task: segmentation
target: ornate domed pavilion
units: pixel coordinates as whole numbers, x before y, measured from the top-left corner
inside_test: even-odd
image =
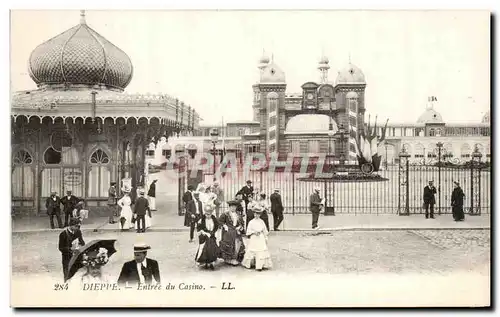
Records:
[[[200,119],[195,110],[178,99],[165,94],[129,94],[123,92],[132,79],[133,67],[129,56],[86,24],[84,12],[82,12],[80,23],[36,47],[30,55],[28,63],[29,75],[39,88],[31,91],[20,91],[13,93],[11,100],[12,132],[12,189],[13,213],[44,214],[45,200],[53,190],[62,197],[69,189],[76,196],[85,200],[87,206],[92,212],[106,209],[109,184],[116,181],[118,190],[123,182],[135,186],[148,186],[148,170],[145,153],[150,147],[151,141],[197,129]]]

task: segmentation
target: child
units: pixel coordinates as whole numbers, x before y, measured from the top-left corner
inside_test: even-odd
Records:
[[[272,268],[272,263],[267,244],[268,236],[268,231],[263,220],[260,218],[263,211],[262,207],[258,205],[254,205],[253,210],[254,217],[248,224],[246,234],[249,238],[247,249],[243,260],[242,265],[250,269],[254,264],[256,270],[260,272],[263,268],[267,269]]]

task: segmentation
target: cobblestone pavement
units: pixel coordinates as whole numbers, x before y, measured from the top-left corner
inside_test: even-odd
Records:
[[[426,230],[424,231],[374,231],[370,232],[348,231],[330,233],[324,232],[289,232],[271,233],[269,245],[274,265],[273,270],[262,272],[262,276],[279,272],[281,274],[299,274],[322,273],[336,274],[351,273],[433,273],[444,274],[463,270],[489,274],[490,250],[490,230]],[[117,276],[124,262],[132,259],[132,245],[138,241],[149,243],[152,247],[149,256],[159,261],[161,273],[173,276],[196,273],[200,270],[193,261],[198,243],[188,243],[188,236],[186,232],[152,232],[140,235],[132,232],[119,233],[108,232],[104,233],[86,233],[84,237],[86,242],[96,239],[118,239],[116,246],[118,250],[106,267],[111,276]],[[62,277],[61,258],[57,246],[58,232],[41,232],[37,233],[14,233],[12,239],[12,272],[14,277],[28,275]],[[223,276],[248,276],[254,272],[242,268],[227,267],[221,263],[213,274]]]

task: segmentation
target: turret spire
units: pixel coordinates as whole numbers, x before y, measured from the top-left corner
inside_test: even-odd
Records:
[[[80,10],[80,24],[86,24],[85,14],[85,10]]]

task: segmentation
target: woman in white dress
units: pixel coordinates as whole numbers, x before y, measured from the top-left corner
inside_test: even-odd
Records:
[[[119,229],[124,230],[128,230],[133,227],[132,220],[133,212],[132,214],[131,203],[132,203],[130,195],[131,189],[127,186],[126,186],[120,190],[124,193],[124,195],[117,203],[117,205],[121,207],[119,226]]]
[[[267,244],[268,240],[268,231],[264,222],[260,217],[263,210],[259,205],[255,205],[253,210],[254,218],[249,223],[247,229],[246,234],[249,239],[245,254],[242,263],[243,266],[249,269],[255,266],[256,271],[260,271],[263,269],[268,269],[272,268],[272,263]]]
[[[112,282],[109,277],[104,274],[102,268],[109,260],[108,254],[108,250],[104,248],[99,248],[99,249],[90,251],[84,254],[81,261],[82,266],[71,278],[68,282],[71,288],[76,289],[80,289],[84,284],[95,283],[110,283]]]

